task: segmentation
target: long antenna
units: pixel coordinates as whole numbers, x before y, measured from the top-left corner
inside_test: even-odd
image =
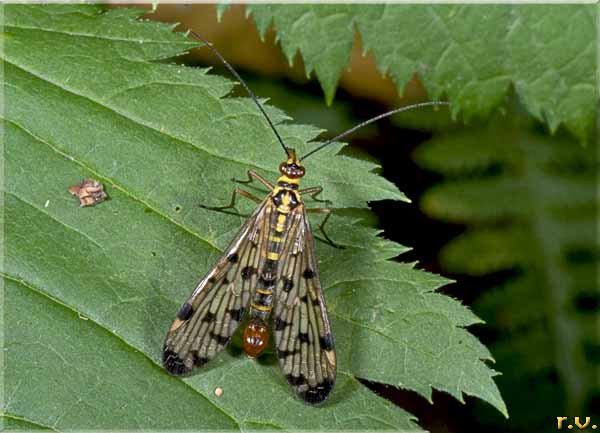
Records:
[[[344,137],[365,126],[383,118],[388,117],[395,114],[412,109],[426,106],[441,105],[451,105],[447,102],[443,101],[432,101],[430,102],[419,103],[407,106],[392,110],[367,120],[355,126],[331,139],[327,141],[315,149],[309,152],[300,158],[299,161],[303,161],[308,157],[313,154],[339,139]]]
[[[189,33],[202,42],[218,57],[225,66],[235,77],[240,83],[257,106],[266,119],[277,138],[289,159],[290,155],[289,150],[283,141],[269,117],[256,97],[241,77],[213,45],[191,29]]]

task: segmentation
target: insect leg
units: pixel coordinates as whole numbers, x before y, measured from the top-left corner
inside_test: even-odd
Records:
[[[308,195],[312,198],[311,199],[317,202],[328,203],[326,204],[331,204],[331,200],[325,200],[317,198],[317,197],[323,190],[324,189],[320,186],[315,186],[317,187],[310,187],[305,189],[299,190],[299,193],[303,195]]]
[[[253,170],[248,170],[247,174],[248,176],[248,180],[242,181],[244,180],[238,180],[234,178],[233,177],[232,181],[243,184],[249,184],[253,182],[253,178],[257,179],[260,182],[270,190],[274,190],[274,187],[270,182],[260,175]]]
[[[319,225],[318,228],[325,238],[328,243],[332,246],[339,249],[343,249],[343,247],[334,243],[329,237],[325,231],[324,227],[326,223],[332,214],[333,210],[329,208],[311,208],[306,210],[306,212],[321,213],[327,214],[323,220]]]
[[[223,210],[235,208],[235,204],[237,195],[239,195],[258,203],[262,201],[261,199],[246,191],[236,187],[233,191],[230,203],[225,206],[221,206],[213,207],[200,204],[199,206],[205,209],[219,211],[223,211]]]

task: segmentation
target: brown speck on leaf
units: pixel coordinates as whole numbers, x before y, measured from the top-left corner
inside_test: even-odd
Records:
[[[221,397],[223,395],[224,391],[221,387],[216,387],[214,391],[216,397]]]
[[[96,180],[87,178],[80,183],[69,187],[68,191],[80,200],[80,207],[93,206],[103,201],[107,198],[107,194],[104,192],[103,185]]]

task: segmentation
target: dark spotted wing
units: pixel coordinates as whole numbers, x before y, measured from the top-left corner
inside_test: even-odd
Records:
[[[279,281],[275,293],[275,306],[273,323],[275,338],[275,345],[281,369],[287,380],[301,399],[310,404],[316,404],[325,400],[334,386],[336,374],[336,354],[325,303],[320,283],[317,260],[315,256],[313,235],[303,206],[298,207],[297,224],[292,223],[290,227],[291,232],[281,255]]]
[[[199,283],[193,293],[180,309],[167,334],[163,350],[163,367],[172,375],[184,375],[192,371],[194,367],[200,367],[210,360],[228,344],[231,337],[242,320],[247,309],[252,291],[258,277],[257,270],[262,254],[264,257],[269,229],[270,216],[274,208],[271,201],[268,197],[258,207],[245,223],[217,263]]]

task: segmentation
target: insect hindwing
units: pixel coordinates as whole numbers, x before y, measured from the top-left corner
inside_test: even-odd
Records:
[[[276,291],[275,315],[273,325],[275,336],[275,345],[281,369],[289,383],[304,401],[313,404],[322,402],[328,395],[334,385],[336,373],[336,358],[333,339],[319,278],[317,261],[314,251],[314,241],[304,206],[298,209],[300,215],[294,241],[289,249],[284,251],[281,257],[280,276]]]
[[[269,216],[273,209],[269,196],[258,207],[245,223],[220,259],[204,279],[202,279],[192,294],[180,309],[167,334],[163,351],[163,366],[172,375],[184,375],[192,371],[194,367],[200,367],[210,360],[227,345],[231,337],[243,319],[258,277],[257,270],[266,246],[266,238],[269,228]]]

